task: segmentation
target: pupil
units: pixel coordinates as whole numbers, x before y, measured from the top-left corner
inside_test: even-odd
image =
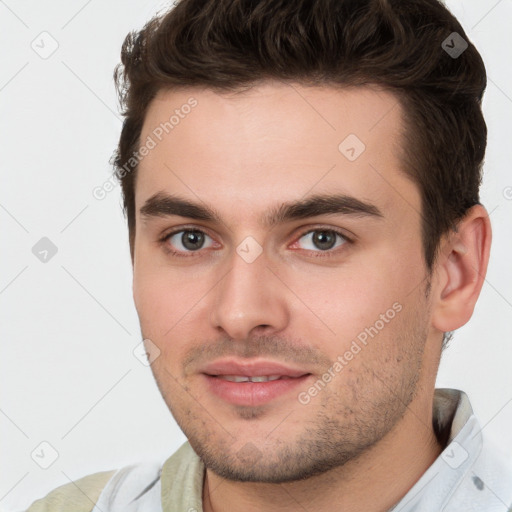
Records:
[[[190,250],[195,250],[200,249],[204,242],[204,234],[199,231],[188,231],[183,233],[182,238],[182,242],[183,246]]]
[[[318,231],[314,233],[313,239],[313,243],[320,249],[326,250],[331,248],[335,245],[336,239],[335,234],[330,231]]]

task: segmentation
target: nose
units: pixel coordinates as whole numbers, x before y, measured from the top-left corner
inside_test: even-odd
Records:
[[[234,252],[230,262],[230,269],[224,276],[215,288],[212,310],[210,317],[213,327],[235,340],[245,340],[256,333],[260,335],[269,335],[285,329],[289,320],[289,310],[287,306],[287,289],[279,280],[270,269],[268,262],[263,252],[256,260],[249,262],[245,261],[238,253]]]

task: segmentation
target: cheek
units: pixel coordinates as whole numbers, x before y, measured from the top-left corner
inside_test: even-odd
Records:
[[[290,286],[301,300],[301,310],[304,315],[304,305],[308,306],[318,319],[331,329],[331,334],[337,338],[350,338],[356,335],[367,326],[372,324],[397,301],[404,296],[403,289],[402,276],[396,275],[391,266],[379,268],[374,262],[372,265],[351,266],[351,268],[341,268],[327,273],[313,275],[305,273],[289,277],[293,280],[294,284]],[[297,317],[300,310],[296,310]]]
[[[155,320],[164,319],[168,324],[176,321],[190,310],[199,299],[207,293],[208,289],[212,287],[218,277],[214,269],[209,271],[207,266],[198,267],[192,264],[172,264],[169,256],[165,255],[163,249],[154,249],[144,246],[144,241],[141,241],[140,246],[136,248],[136,256],[133,274],[133,297],[137,311],[147,317]]]
[[[187,296],[190,292],[186,287],[178,286],[160,272],[146,272],[139,268],[134,270],[133,287],[133,296],[135,305],[144,335],[148,337],[162,338],[168,330],[172,328],[184,314],[184,305],[190,302]]]
[[[365,354],[362,358],[354,357],[362,362],[369,357],[387,357],[395,351],[396,338],[403,326],[404,313],[408,311],[415,295],[410,293],[422,279],[420,265],[410,266],[406,257],[400,259],[389,250],[383,251],[371,258],[360,258],[359,261],[327,272],[305,273],[288,273],[290,286],[302,301],[293,314],[295,320],[294,325],[307,339],[314,340],[318,349],[333,359],[349,351],[359,352],[358,345]],[[309,307],[311,311],[305,311],[304,304]],[[351,363],[350,368],[356,368],[357,364]],[[371,352],[367,349],[371,345]]]
[[[178,368],[184,353],[191,338],[206,339],[207,333],[203,332],[206,324],[199,316],[204,314],[204,302],[200,300],[208,293],[208,281],[201,285],[194,279],[183,275],[183,272],[167,270],[144,269],[140,268],[134,269],[133,288],[133,295],[143,337],[151,340],[159,347],[161,355],[152,366],[154,370],[165,376],[160,366],[164,364],[167,369],[173,369],[173,374],[178,375]]]

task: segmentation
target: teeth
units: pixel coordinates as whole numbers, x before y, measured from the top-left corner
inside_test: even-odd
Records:
[[[251,381],[254,382],[265,382],[270,381],[277,380],[281,377],[278,375],[276,376],[255,376],[250,378]]]
[[[243,376],[232,376],[227,375],[223,376],[219,376],[221,379],[226,380],[233,382],[245,382],[249,381],[249,377]]]
[[[246,376],[228,375],[219,375],[218,377],[225,380],[238,383],[243,382],[264,382],[277,380],[281,378],[281,375],[263,376],[254,376],[250,377]]]

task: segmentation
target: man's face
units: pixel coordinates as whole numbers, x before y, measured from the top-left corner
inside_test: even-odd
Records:
[[[428,340],[432,338],[429,300],[425,294],[426,275],[421,238],[420,196],[417,187],[400,172],[401,110],[394,95],[368,88],[338,90],[268,82],[240,95],[220,95],[208,90],[193,89],[160,93],[149,107],[140,141],[152,148],[140,163],[136,186],[136,230],[134,258],[134,299],[149,352],[161,350],[151,367],[164,400],[197,453],[209,468],[221,476],[242,481],[281,482],[311,476],[342,464],[369,449],[407,419],[410,404],[434,382]],[[315,202],[310,208],[289,205],[331,195],[347,197]],[[196,210],[173,201],[154,201],[156,193],[195,204]],[[162,126],[173,114],[172,128],[162,137]],[[233,382],[251,377],[263,382]]]

